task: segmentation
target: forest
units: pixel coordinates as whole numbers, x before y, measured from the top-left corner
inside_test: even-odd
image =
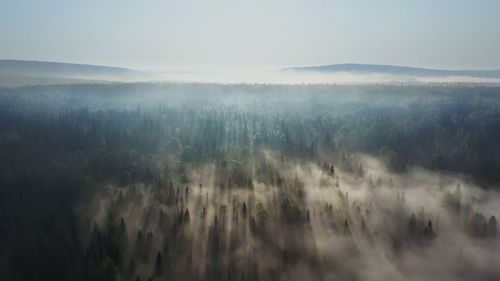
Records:
[[[500,88],[492,84],[384,84],[354,85],[314,84],[308,85],[189,83],[164,82],[160,83],[129,83],[77,84],[0,88],[0,280],[380,280],[498,280],[500,276],[500,244],[496,219],[500,214]]]

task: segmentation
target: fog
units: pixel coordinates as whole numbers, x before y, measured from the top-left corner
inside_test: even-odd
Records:
[[[0,89],[0,241],[4,250],[0,254],[0,280],[11,280],[373,280],[496,280],[500,276],[499,241],[497,219],[500,215],[498,129],[500,122],[498,86],[491,84],[374,84],[360,85],[155,82],[29,86]]]
[[[500,216],[500,1],[350,1],[304,0],[74,1],[53,0],[47,1],[0,1],[0,281],[345,281],[428,280],[433,281],[500,280],[500,239],[498,223]]]
[[[303,72],[283,71],[278,67],[274,66],[257,67],[259,66],[227,67],[222,66],[209,68],[203,67],[186,68],[185,70],[157,71],[156,73],[161,76],[160,81],[182,82],[223,83],[252,83],[275,84],[345,84],[349,85],[364,84],[414,84],[437,83],[500,83],[500,78],[484,77],[452,76],[444,76],[426,77],[377,73],[335,72],[337,73]]]
[[[0,86],[13,88],[21,86],[38,85],[104,84],[127,83],[192,83],[294,85],[314,84],[363,85],[377,84],[398,85],[416,85],[454,83],[485,84],[500,84],[500,72],[495,70],[467,70],[456,71],[413,68],[384,65],[345,64],[314,67],[294,67],[290,68],[282,65],[262,65],[256,64],[230,65],[195,65],[173,66],[169,68],[157,68],[137,70],[109,66],[18,60],[0,60]]]
[[[148,257],[142,262],[134,261],[139,276],[149,276],[154,270],[153,260],[159,250],[163,255],[164,274],[174,279],[233,280],[465,280],[475,279],[492,280],[500,275],[499,239],[494,237],[478,240],[476,230],[489,218],[500,214],[500,194],[495,191],[485,191],[459,176],[441,174],[413,166],[406,174],[396,174],[387,170],[381,162],[371,156],[353,155],[347,159],[335,159],[332,163],[335,168],[334,173],[314,162],[291,159],[270,151],[262,151],[245,165],[252,180],[252,187],[234,188],[220,183],[221,171],[213,163],[188,170],[189,183],[181,183],[175,179],[150,185],[138,183],[128,187],[107,186],[91,200],[94,204],[83,203],[79,209],[81,215],[103,227],[108,223],[110,211],[116,221],[120,218],[127,222],[128,252],[137,251],[137,232],[152,233]],[[172,234],[180,216],[189,211],[189,218]],[[353,164],[363,170],[361,174],[346,171],[343,166]],[[170,235],[182,235],[183,245],[171,244]],[[412,214],[416,220],[411,224]],[[428,229],[430,221],[432,230]]]

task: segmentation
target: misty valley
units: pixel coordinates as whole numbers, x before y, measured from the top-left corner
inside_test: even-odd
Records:
[[[498,280],[500,276],[500,248],[497,221],[500,211],[500,87],[493,84],[376,84],[364,85],[302,84],[293,85],[153,82],[149,83],[114,83],[0,87],[0,275],[1,280],[357,280]]]

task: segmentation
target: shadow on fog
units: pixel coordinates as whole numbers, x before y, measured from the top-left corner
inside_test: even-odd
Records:
[[[95,239],[96,232],[104,232],[111,227],[123,228],[125,238],[123,259],[126,264],[122,273],[126,279],[136,275],[143,279],[153,276],[177,279],[210,280],[414,280],[461,280],[498,278],[500,263],[496,257],[499,247],[494,216],[499,214],[500,197],[497,192],[483,190],[458,177],[441,174],[414,167],[406,174],[391,173],[377,160],[368,156],[356,155],[325,164],[287,158],[269,151],[261,151],[253,160],[243,164],[245,170],[240,174],[236,173],[238,163],[212,163],[189,169],[189,183],[182,183],[167,175],[152,185],[136,184],[125,187],[109,186],[90,200],[94,204],[83,204],[79,212],[97,222],[90,240]]]

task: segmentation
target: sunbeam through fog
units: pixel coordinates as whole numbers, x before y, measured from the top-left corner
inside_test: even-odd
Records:
[[[399,1],[255,0],[121,1],[0,0],[0,281],[470,281],[500,280],[500,239],[497,220],[500,216],[500,1],[483,0]]]

